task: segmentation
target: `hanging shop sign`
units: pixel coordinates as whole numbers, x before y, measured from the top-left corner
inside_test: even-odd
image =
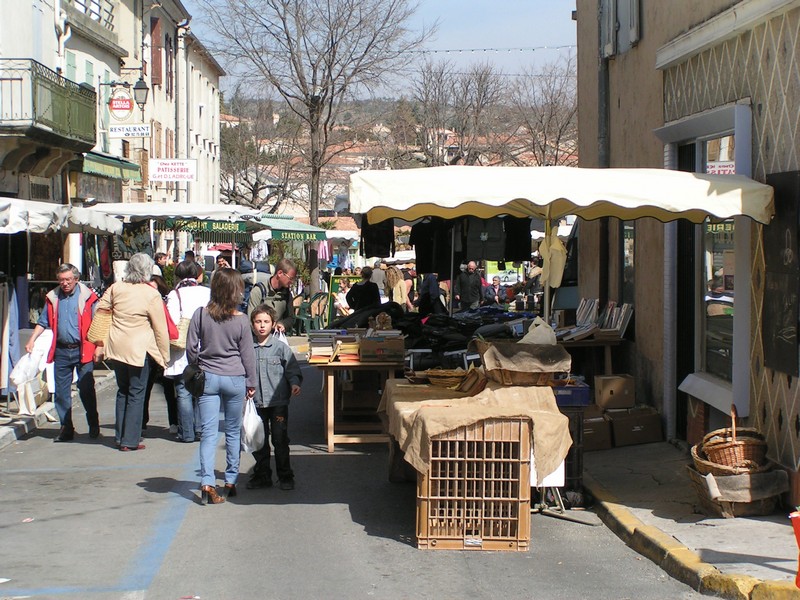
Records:
[[[147,138],[151,137],[150,124],[126,124],[124,125],[110,125],[108,131],[109,137],[117,139],[120,138]]]
[[[171,182],[178,181],[197,181],[197,161],[193,159],[151,159],[148,161],[149,169],[149,181],[156,181]]]
[[[164,229],[176,229],[182,231],[197,233],[203,232],[220,233],[243,233],[247,232],[247,224],[243,222],[210,221],[179,219],[169,219],[164,222]]]
[[[120,202],[122,197],[122,180],[104,177],[87,173],[75,172],[70,172],[69,177],[71,186],[69,191],[73,197],[83,200],[93,198],[102,203]]]
[[[291,231],[272,229],[272,240],[297,241],[307,242],[308,241],[321,241],[326,239],[325,232],[320,233],[313,231]]]
[[[114,90],[109,100],[108,106],[111,116],[115,119],[121,121],[127,120],[129,118],[133,111],[135,104],[133,99],[129,92],[123,88],[119,88]]]

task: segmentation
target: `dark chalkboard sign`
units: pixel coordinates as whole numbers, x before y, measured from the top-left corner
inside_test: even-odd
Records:
[[[762,340],[765,357],[765,366],[780,372],[795,376],[800,375],[798,367],[798,287],[800,283],[800,276],[796,274],[767,272],[766,277],[762,317]]]
[[[774,188],[774,199],[775,213],[771,223],[763,228],[766,270],[770,272],[796,273],[800,272],[800,261],[798,241],[798,203],[800,199],[800,171],[795,171],[768,175],[765,181]]]

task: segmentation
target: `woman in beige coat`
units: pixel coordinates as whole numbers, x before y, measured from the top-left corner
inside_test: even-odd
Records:
[[[153,268],[153,259],[146,254],[138,253],[132,256],[129,262],[125,279],[112,285],[99,301],[97,311],[109,311],[112,316],[110,330],[104,345],[98,345],[94,360],[112,360],[118,387],[116,399],[116,440],[121,451],[142,450],[145,446],[139,443],[140,439],[145,394],[149,371],[148,355],[164,368],[170,356],[167,325],[163,301],[158,291],[149,284]]]

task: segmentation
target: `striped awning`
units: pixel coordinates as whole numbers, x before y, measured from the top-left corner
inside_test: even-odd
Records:
[[[141,181],[141,174],[139,165],[128,161],[122,158],[107,154],[93,151],[84,154],[84,158],[82,172],[89,173],[116,179],[128,179],[134,181]]]

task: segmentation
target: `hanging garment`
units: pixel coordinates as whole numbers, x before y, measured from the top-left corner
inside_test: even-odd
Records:
[[[545,237],[539,249],[543,259],[543,263],[541,279],[542,284],[548,284],[554,288],[560,287],[566,262],[567,252],[565,246],[558,237],[557,233],[557,229],[553,229],[548,237]]]
[[[370,257],[386,258],[393,255],[395,247],[394,232],[394,219],[388,219],[376,224],[368,224],[367,219],[363,219],[361,227],[361,256]]]
[[[531,257],[531,218],[527,217],[515,217],[505,216],[503,220],[505,235],[504,259],[511,262],[524,261],[529,261]]]
[[[331,256],[330,246],[328,240],[321,240],[318,245],[317,254],[318,260],[323,260],[327,261],[330,260]]]
[[[476,217],[468,217],[466,225],[466,244],[465,255],[471,260],[503,260],[505,251],[506,238],[502,219],[497,217],[486,219],[480,219]]]

